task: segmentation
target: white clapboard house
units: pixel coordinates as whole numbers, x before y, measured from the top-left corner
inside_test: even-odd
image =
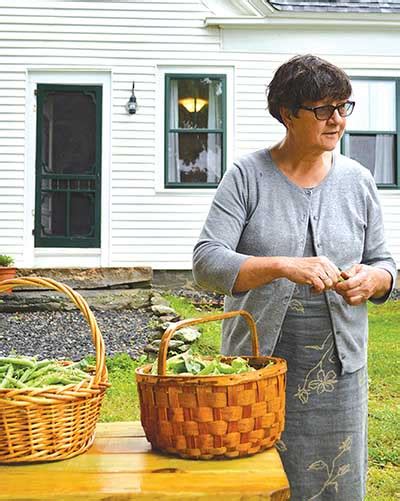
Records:
[[[19,267],[77,267],[150,266],[155,270],[190,270],[191,254],[219,180],[237,156],[274,144],[283,135],[283,128],[266,111],[265,88],[277,67],[296,53],[315,53],[344,68],[352,78],[357,109],[348,121],[348,129],[341,146],[343,153],[360,160],[373,172],[380,191],[389,245],[400,263],[400,1],[180,0],[75,1],[51,0],[0,0],[0,253],[14,256]]]

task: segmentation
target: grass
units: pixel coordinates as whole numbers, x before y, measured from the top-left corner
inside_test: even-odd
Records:
[[[390,301],[381,306],[370,305],[369,312],[370,335],[369,340],[369,472],[366,501],[400,501],[400,386],[399,382],[400,356],[400,347],[398,341],[400,310],[400,301]],[[104,421],[127,421],[140,419],[138,399],[134,377],[135,368],[144,363],[143,359],[138,361],[132,360],[127,354],[121,354],[107,360],[112,387],[108,390],[102,408],[100,419]],[[220,331],[220,322],[210,322],[198,326],[203,335],[191,346],[194,352],[211,355],[219,353]],[[166,296],[173,308],[184,318],[204,316],[212,312],[197,309],[185,299],[174,296]]]
[[[195,353],[199,353],[203,355],[214,355],[220,353],[220,343],[221,321],[215,321],[202,324],[197,327],[201,333],[201,337],[194,342],[192,346],[192,351]],[[194,306],[185,299],[174,296],[167,295],[166,298],[170,303],[171,307],[175,309],[183,318],[193,318],[202,317],[217,312],[217,310],[210,312],[206,312]]]
[[[140,413],[136,383],[135,382],[135,369],[144,363],[140,360],[132,360],[128,354],[119,354],[107,359],[107,367],[109,374],[109,378],[112,386],[107,391],[101,408],[100,421],[107,422],[140,420]]]
[[[400,500],[400,386],[399,382],[400,364],[400,347],[398,342],[400,310],[400,301],[390,301],[381,306],[369,305],[369,323],[370,327],[369,348],[369,465],[368,494],[366,501],[389,501]]]

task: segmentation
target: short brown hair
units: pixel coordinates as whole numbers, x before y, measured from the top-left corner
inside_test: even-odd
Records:
[[[338,100],[349,98],[352,92],[351,82],[349,78],[343,70],[325,60],[311,54],[295,56],[278,68],[266,91],[269,111],[273,117],[283,123],[279,108],[284,107],[290,110],[297,117],[298,107],[306,103],[319,101],[328,97]]]

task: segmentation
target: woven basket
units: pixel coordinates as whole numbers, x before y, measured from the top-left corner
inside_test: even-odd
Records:
[[[0,463],[7,463],[49,461],[70,458],[87,450],[92,443],[103,397],[108,386],[107,370],[105,364],[105,351],[103,339],[96,321],[85,300],[77,293],[69,287],[53,280],[45,278],[23,277],[0,282],[0,292],[5,292],[12,287],[25,286],[38,286],[55,290],[66,294],[79,309],[89,324],[96,351],[95,371],[91,378],[78,384],[72,384],[60,387],[16,389],[0,389]]]
[[[251,455],[273,446],[284,428],[286,373],[286,362],[281,358],[260,356],[255,322],[249,313],[241,310],[181,321],[170,326],[165,332],[162,338],[158,358],[158,375],[150,375],[151,365],[147,365],[136,370],[136,374],[141,410],[141,420],[146,436],[153,448],[185,458],[200,459],[233,458]],[[253,356],[244,358],[257,370],[241,374],[214,376],[166,376],[166,360],[169,341],[175,332],[181,328],[206,322],[231,318],[240,314],[248,323],[252,337]],[[229,362],[233,357],[223,357],[222,361]],[[275,364],[266,366],[272,360]]]

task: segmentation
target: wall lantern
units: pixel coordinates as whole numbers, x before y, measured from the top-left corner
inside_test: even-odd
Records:
[[[130,97],[128,102],[127,102],[125,107],[127,111],[130,115],[135,114],[136,114],[137,108],[137,101],[134,92],[134,88],[135,84],[133,81],[132,86],[132,92],[131,97]]]
[[[195,112],[199,112],[204,106],[208,104],[208,101],[204,99],[194,97],[190,97],[188,98],[184,98],[179,100],[179,102],[187,111],[191,113]]]

